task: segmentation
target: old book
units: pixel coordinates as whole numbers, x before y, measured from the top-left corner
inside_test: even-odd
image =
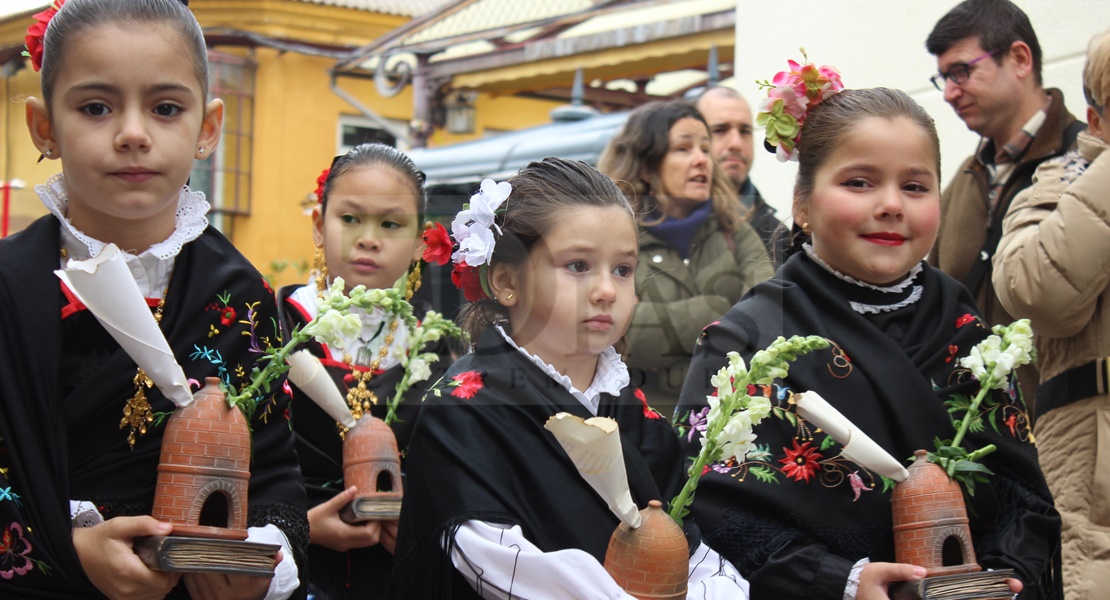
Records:
[[[390,496],[365,496],[357,497],[349,504],[341,510],[340,517],[345,523],[353,524],[371,520],[395,520],[399,517],[402,499],[400,495]]]
[[[1013,596],[1005,579],[1014,577],[1012,568],[974,573],[928,577],[921,580],[901,582],[890,586],[889,597],[893,600],[1010,600]]]
[[[149,536],[134,538],[134,552],[153,570],[180,572],[201,572],[249,575],[270,578],[274,572],[274,558],[282,546],[243,541],[176,536]]]

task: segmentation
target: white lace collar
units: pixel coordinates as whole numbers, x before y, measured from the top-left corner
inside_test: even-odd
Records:
[[[363,325],[358,338],[347,341],[341,348],[323,344],[333,360],[343,360],[345,354],[350,354],[354,363],[361,366],[368,366],[379,356],[388,328],[388,323],[382,324],[387,314],[380,307],[368,312],[354,306],[350,312],[359,315]],[[379,359],[378,368],[383,370],[398,365],[408,349],[409,341],[409,328],[400,323],[393,333],[393,339],[385,356]],[[317,292],[314,279],[307,284],[293,291],[292,299],[305,309],[310,320],[316,317],[318,310],[317,303]]]
[[[817,255],[809,242],[803,244],[803,249],[809,258],[828,272],[846,283],[862,288],[896,296],[895,301],[887,304],[865,303],[849,300],[849,304],[854,311],[860,314],[874,314],[893,311],[913,304],[920,300],[923,294],[923,286],[915,283],[917,277],[923,269],[922,263],[918,262],[901,282],[891,286],[879,286],[863,282],[841,273],[833,268]]]
[[[198,238],[208,226],[206,215],[210,208],[203,193],[183,188],[179,197],[174,229],[169,238],[152,246],[138,255],[126,251],[121,254],[145,297],[161,297],[169,281],[172,272],[174,260],[184,245]],[[89,236],[74,227],[67,217],[68,199],[63,174],[56,174],[45,183],[35,186],[35,190],[43,204],[62,223],[61,240],[70,260],[84,260],[98,256],[107,244]]]
[[[564,388],[594,415],[596,416],[600,402],[600,396],[604,393],[616,396],[631,383],[627,367],[615,349],[611,346],[602,351],[598,358],[598,362],[593,381],[584,392],[576,389],[569,377],[558,372],[552,365],[518,345],[514,341],[500,325],[493,325],[502,337],[514,348],[543,370],[550,377]]]

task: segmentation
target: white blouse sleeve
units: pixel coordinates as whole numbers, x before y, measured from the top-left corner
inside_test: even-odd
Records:
[[[583,551],[574,549],[544,553],[525,538],[519,526],[507,526],[472,520],[461,525],[455,534],[451,556],[454,566],[471,584],[483,598],[546,598],[561,597],[581,599],[616,599],[629,600],[633,598],[622,590],[594,557]],[[748,583],[730,564],[720,558],[717,553],[702,544],[690,559],[691,574],[687,598],[721,598],[745,600],[748,596]]]

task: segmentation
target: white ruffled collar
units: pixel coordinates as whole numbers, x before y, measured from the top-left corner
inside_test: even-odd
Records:
[[[210,207],[202,192],[196,192],[183,188],[179,197],[174,230],[167,239],[152,246],[138,255],[126,251],[121,254],[145,297],[162,297],[171,276],[175,259],[184,245],[200,237],[208,226],[206,215]],[[34,187],[43,205],[61,222],[61,242],[70,260],[85,260],[98,256],[107,244],[87,235],[73,226],[67,216],[68,198],[63,174],[57,174],[44,183]],[[65,258],[60,265],[65,268]]]
[[[600,353],[593,381],[584,392],[576,389],[569,377],[559,372],[550,364],[517,344],[499,324],[493,326],[509,344],[535,364],[556,382],[562,386],[595,416],[599,407],[601,393],[617,396],[631,382],[627,367],[614,347],[610,346]]]
[[[803,250],[812,261],[837,278],[847,283],[865,290],[870,290],[892,295],[893,302],[881,304],[877,303],[866,303],[849,300],[849,304],[854,311],[860,314],[875,314],[894,311],[913,304],[919,301],[923,295],[923,286],[915,283],[918,275],[923,271],[922,262],[916,263],[903,280],[891,286],[879,286],[861,281],[841,273],[833,268],[817,255],[811,244],[807,242],[803,246]]]
[[[186,187],[181,190],[176,213],[175,228],[169,238],[153,245],[141,254],[149,254],[160,260],[168,260],[177,256],[183,246],[199,237],[209,225],[206,216],[210,209],[210,205],[202,192],[192,191]],[[75,239],[82,243],[87,248],[82,254],[95,258],[107,244],[88,236],[74,227],[67,218],[68,197],[63,174],[57,174],[44,183],[36,186],[35,190],[46,208],[62,222],[63,228],[69,231]]]
[[[339,347],[323,344],[334,360],[342,360],[345,354],[351,355],[354,363],[360,366],[368,366],[379,356],[388,326],[384,321],[387,315],[383,309],[377,308],[370,312],[354,306],[350,312],[359,316],[363,325],[358,337],[348,341]],[[385,356],[380,358],[377,368],[385,370],[398,365],[408,349],[409,341],[409,329],[400,323],[393,333],[393,339]],[[293,291],[291,298],[305,309],[310,320],[316,317],[318,312],[317,301],[318,293],[313,279],[308,284]]]

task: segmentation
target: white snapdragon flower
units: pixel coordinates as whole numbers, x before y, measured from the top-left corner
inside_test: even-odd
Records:
[[[410,377],[409,382],[413,384],[428,379],[431,375],[431,370],[427,362],[422,358],[416,358],[411,362],[409,373]]]
[[[328,310],[309,323],[304,330],[305,334],[313,336],[318,342],[341,348],[346,346],[349,340],[357,338],[362,327],[362,323],[358,315],[350,314],[344,314],[336,310]]]

